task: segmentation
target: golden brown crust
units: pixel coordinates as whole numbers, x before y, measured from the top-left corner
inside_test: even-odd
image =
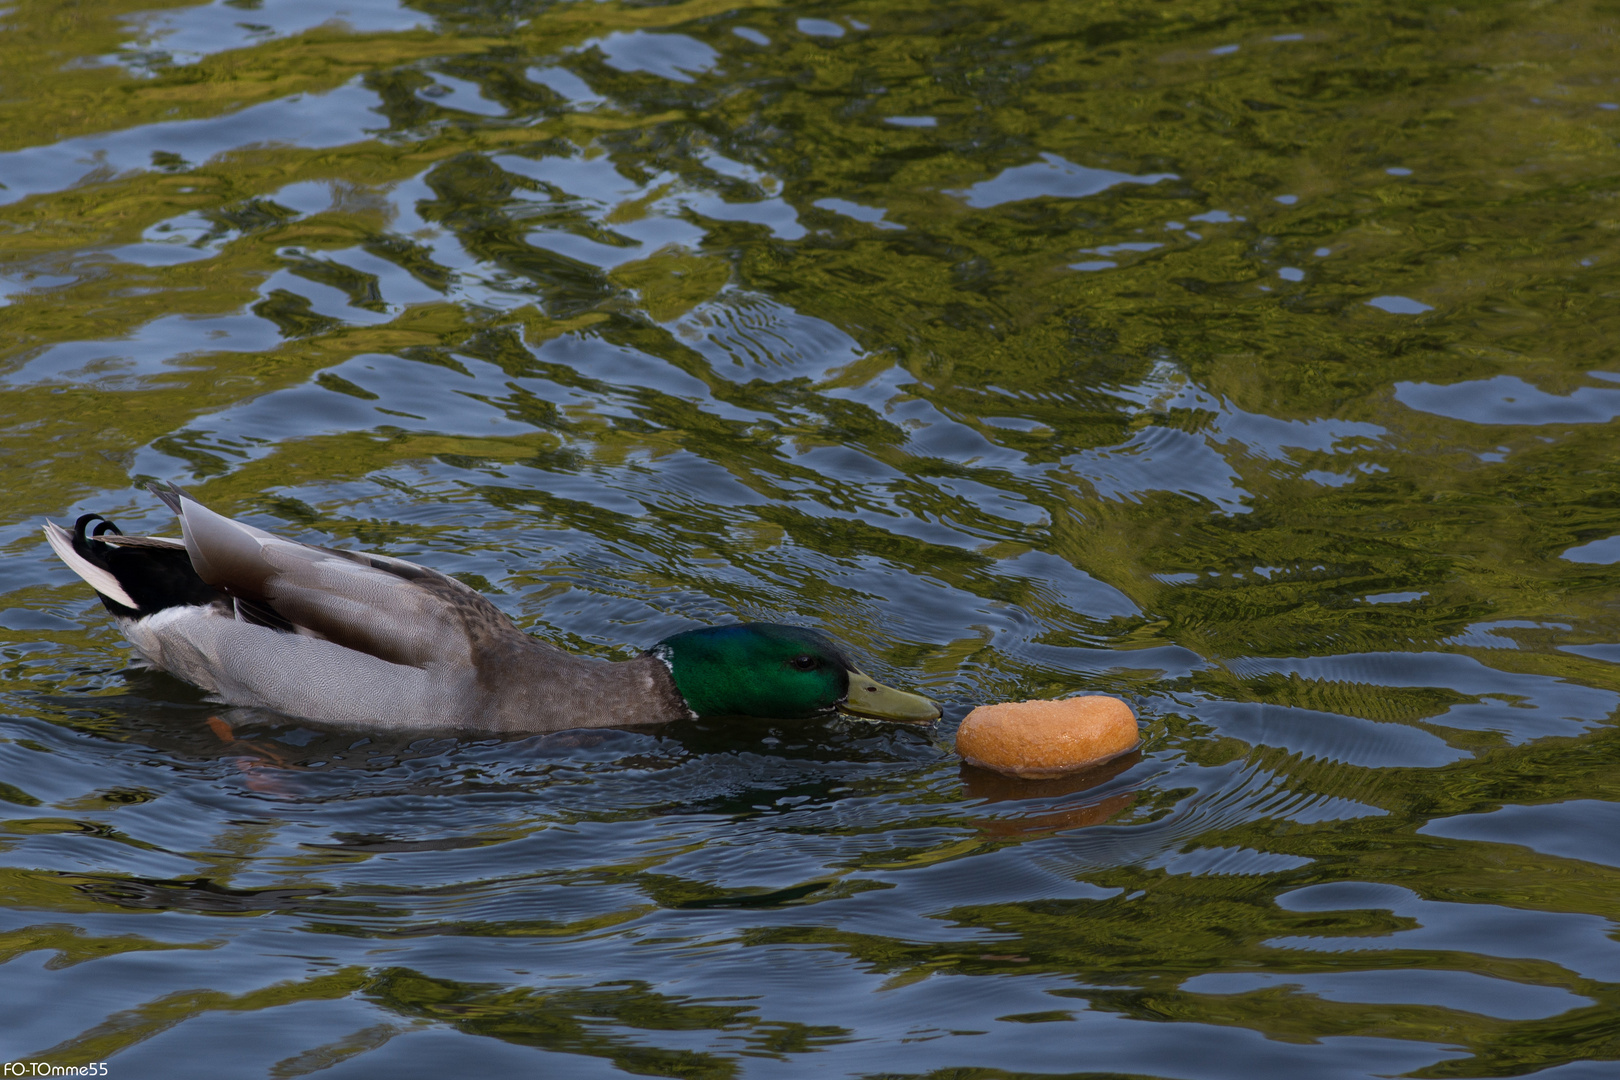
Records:
[[[1026,777],[1053,777],[1095,765],[1133,750],[1141,739],[1131,707],[1118,698],[1097,695],[1057,700],[1035,700],[979,706],[964,719],[956,734],[957,753],[970,764],[1012,775]]]

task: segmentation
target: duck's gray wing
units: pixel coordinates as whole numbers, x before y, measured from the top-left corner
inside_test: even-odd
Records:
[[[246,603],[267,605],[297,631],[392,664],[472,671],[479,653],[519,640],[529,648],[542,645],[519,631],[506,616],[473,589],[448,576],[407,561],[383,556],[321,548],[295,542],[217,514],[180,491],[161,492],[180,515],[184,543],[196,572],[207,583]]]

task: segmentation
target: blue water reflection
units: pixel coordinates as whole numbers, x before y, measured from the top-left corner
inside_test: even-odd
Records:
[[[431,17],[390,0],[341,0],[336,5],[325,0],[276,0],[268,5],[261,3],[217,2],[154,12],[138,18],[131,27],[139,36],[127,43],[119,58],[140,69],[153,67],[154,52],[160,53],[164,64],[193,63],[206,56],[320,28],[340,29],[362,33],[403,32],[431,27]]]
[[[731,1080],[768,1076],[1593,1077],[1613,1071],[1615,804],[1620,523],[1614,504],[1606,186],[1616,122],[1604,85],[1597,15],[1561,5],[1476,16],[1375,10],[1158,12],[1148,19],[1034,5],[845,8],[220,0],[140,13],[5,11],[15,77],[0,123],[0,368],[6,393],[0,623],[1,1060],[112,1061],[114,1076],[649,1075]],[[95,599],[40,540],[40,523],[105,512],[132,533],[175,528],[144,484],[171,480],[255,524],[315,543],[390,552],[459,575],[528,631],[571,651],[624,659],[674,631],[743,618],[821,626],[877,677],[932,694],[946,710],[938,726],[732,720],[518,738],[342,732],[217,703],[136,663]],[[1037,782],[979,771],[954,754],[955,725],[979,703],[1086,693],[1122,696],[1140,716],[1143,747],[1099,769]]]
[[[1541,853],[1620,867],[1620,808],[1613,803],[1590,800],[1574,800],[1569,802],[1527,806],[1505,806],[1489,813],[1434,819],[1417,830],[1422,834],[1503,844],[1521,844]]]
[[[1007,168],[993,178],[979,182],[958,193],[968,205],[977,208],[988,208],[1011,202],[1042,197],[1081,198],[1097,194],[1121,184],[1151,185],[1178,178],[1170,173],[1136,175],[1075,164],[1051,153],[1043,153],[1041,162]]]
[[[1436,1006],[1511,1020],[1542,1019],[1593,1003],[1562,988],[1508,982],[1464,972],[1407,969],[1299,975],[1224,973],[1195,976],[1182,985],[1189,992],[1224,995],[1246,993],[1274,988],[1283,988],[1333,1001],[1372,1003],[1404,1003]]]
[[[379,99],[357,81],[323,94],[297,95],[248,107],[235,114],[214,118],[160,123],[0,153],[0,205],[70,185],[151,168],[154,153],[173,154],[192,165],[204,164],[221,154],[250,147],[289,146],[316,149],[340,146],[366,138],[384,125],[373,109]]]
[[[1542,959],[1588,978],[1611,982],[1620,971],[1620,944],[1612,940],[1609,920],[1581,914],[1521,910],[1501,906],[1430,901],[1394,885],[1347,882],[1308,887],[1280,895],[1276,901],[1285,911],[1325,913],[1357,908],[1381,910],[1412,922],[1412,927],[1374,938],[1323,935],[1279,937],[1266,943],[1275,949],[1308,949],[1319,952],[1362,951],[1459,951],[1488,956]]]
[[[646,72],[679,82],[693,82],[693,76],[710,70],[718,60],[718,52],[699,41],[684,34],[632,32],[614,32],[592,44],[603,53],[608,66],[623,72]]]
[[[1499,375],[1492,378],[1443,386],[1412,382],[1396,383],[1395,399],[1408,407],[1424,412],[1478,424],[1603,424],[1620,415],[1620,389],[1588,386],[1578,387],[1566,395],[1548,393],[1515,376]]]

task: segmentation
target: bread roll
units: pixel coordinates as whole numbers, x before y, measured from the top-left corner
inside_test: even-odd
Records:
[[[1097,695],[1054,700],[1032,700],[984,705],[973,710],[962,722],[956,736],[957,753],[970,764],[1013,776],[1039,778],[1058,776],[1104,762],[1134,749],[1141,739],[1131,707],[1118,698]]]

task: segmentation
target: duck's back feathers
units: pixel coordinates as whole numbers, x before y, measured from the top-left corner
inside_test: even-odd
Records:
[[[182,495],[178,499],[186,551],[201,580],[228,595],[270,610],[297,630],[395,664],[471,663],[476,650],[503,636],[531,641],[480,594],[452,578],[405,560],[303,545],[229,519]]]

